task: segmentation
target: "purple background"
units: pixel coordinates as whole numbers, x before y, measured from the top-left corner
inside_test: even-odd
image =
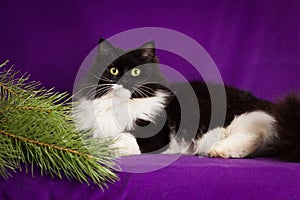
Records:
[[[196,40],[207,50],[218,66],[225,83],[249,90],[260,97],[268,99],[273,99],[292,90],[300,90],[300,1],[294,0],[285,1],[281,0],[218,1],[193,1],[189,0],[157,1],[150,0],[134,1],[91,0],[87,1],[70,0],[60,1],[12,1],[1,2],[0,11],[0,62],[9,58],[16,68],[32,74],[32,80],[41,80],[46,87],[56,86],[59,90],[71,91],[77,71],[85,57],[97,44],[99,36],[108,37],[128,29],[149,26],[170,28],[188,35]],[[89,187],[74,181],[53,179],[49,177],[41,178],[37,173],[35,180],[21,173],[6,181],[0,178],[0,194],[2,199],[100,199],[118,199],[131,198],[146,199],[160,198],[195,199],[273,199],[300,198],[300,164],[274,162],[270,160],[250,159],[233,160],[223,159],[200,159],[196,157],[184,156],[168,167],[155,172],[140,174],[120,173],[121,180],[104,193],[96,187]],[[159,164],[167,155],[146,155],[124,158],[123,167],[131,167],[142,168]],[[191,79],[196,78],[184,60],[160,51],[160,61],[164,64],[182,69],[183,73]]]
[[[72,0],[58,1],[19,1],[11,0],[1,4],[0,11],[1,26],[0,37],[0,62],[8,58],[16,67],[32,74],[32,80],[40,80],[45,86],[50,87],[54,86],[60,90],[71,90],[77,71],[85,57],[97,44],[99,36],[107,38],[122,31],[134,28],[150,26],[170,28],[188,35],[196,40],[206,49],[218,66],[225,83],[252,91],[257,96],[268,99],[273,99],[292,90],[299,90],[300,81],[299,77],[300,57],[300,2],[296,0],[284,1],[280,0],[248,1],[196,1],[188,0],[163,1],[143,0],[115,1],[107,0],[97,1],[93,0],[87,1]],[[181,68],[183,73],[190,79],[198,78],[184,60],[163,52],[159,54],[161,63],[177,68]]]

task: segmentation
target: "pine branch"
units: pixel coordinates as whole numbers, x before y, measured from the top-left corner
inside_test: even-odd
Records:
[[[66,93],[57,93],[52,89],[48,90],[40,87],[39,82],[28,82],[29,76],[25,74],[18,79],[18,72],[14,71],[12,67],[7,70],[5,68],[0,74],[0,175],[7,178],[9,175],[7,169],[15,171],[25,165],[27,170],[28,165],[31,166],[32,176],[34,166],[40,167],[41,174],[48,174],[62,178],[63,174],[68,178],[74,178],[80,181],[89,184],[90,179],[100,187],[107,186],[106,182],[113,182],[118,179],[114,171],[118,170],[112,153],[115,149],[110,146],[115,141],[109,140],[101,141],[88,138],[89,132],[83,133],[77,133],[71,113],[70,96]],[[4,65],[2,63],[0,70]]]

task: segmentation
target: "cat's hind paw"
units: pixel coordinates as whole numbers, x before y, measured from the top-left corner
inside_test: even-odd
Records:
[[[213,157],[228,158],[242,158],[247,156],[248,154],[248,152],[241,149],[236,149],[224,146],[221,144],[217,144],[216,147],[211,150],[208,154],[209,157]]]

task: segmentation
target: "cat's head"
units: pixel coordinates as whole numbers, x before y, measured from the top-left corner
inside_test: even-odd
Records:
[[[96,98],[104,95],[112,91],[120,90],[120,92],[126,93],[132,98],[143,98],[153,96],[156,90],[160,88],[160,85],[166,84],[159,68],[158,60],[155,54],[155,45],[153,41],[148,42],[135,49],[129,50],[124,50],[113,45],[108,41],[100,38],[97,61],[106,63],[103,67],[105,68],[99,78],[96,95]]]

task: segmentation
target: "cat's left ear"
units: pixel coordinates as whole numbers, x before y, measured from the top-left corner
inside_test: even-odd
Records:
[[[98,53],[101,54],[108,54],[114,50],[115,49],[113,45],[108,41],[103,38],[100,38],[99,40],[98,49]]]
[[[146,43],[140,47],[141,55],[143,57],[147,59],[148,60],[153,60],[155,56],[155,45],[154,41],[150,41]]]

